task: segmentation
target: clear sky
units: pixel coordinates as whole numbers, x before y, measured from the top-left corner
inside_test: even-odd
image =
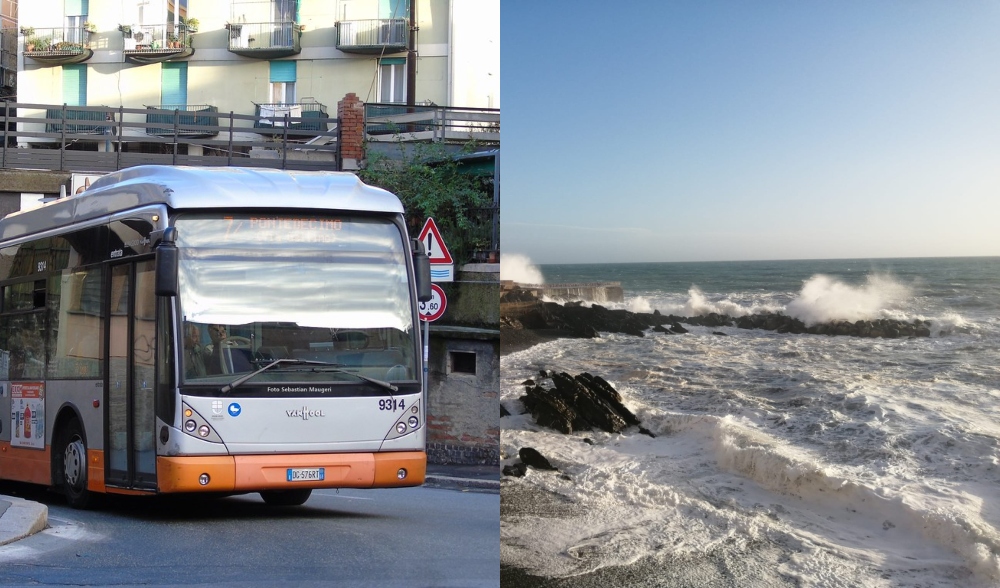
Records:
[[[501,23],[504,94],[502,162],[502,253],[526,254],[533,263],[574,263],[1000,255],[1000,2],[993,0],[804,0],[764,1],[661,0],[612,2],[520,1],[503,2]]]

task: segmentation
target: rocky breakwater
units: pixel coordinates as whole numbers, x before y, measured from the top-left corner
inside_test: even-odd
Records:
[[[544,333],[551,337],[597,337],[600,332],[622,333],[642,337],[648,329],[663,334],[681,334],[689,332],[683,325],[714,328],[727,327],[768,330],[780,333],[882,338],[929,337],[931,322],[917,319],[912,321],[887,319],[848,321],[840,320],[808,325],[799,319],[778,313],[764,313],[735,317],[713,313],[701,316],[687,317],[661,314],[658,310],[651,313],[635,313],[630,311],[609,309],[599,305],[584,306],[580,301],[563,304],[538,301],[529,293],[516,289],[501,297],[501,340],[506,335],[512,338],[517,330],[526,330]]]
[[[532,380],[525,381],[526,393],[520,398],[520,402],[538,425],[556,430],[564,434],[597,429],[610,433],[619,433],[632,426],[638,427],[639,432],[652,437],[656,436],[641,426],[639,419],[623,404],[621,394],[604,379],[585,372],[576,376],[571,376],[565,372],[559,373],[543,372],[541,376],[552,379],[553,388],[546,388]],[[528,465],[540,469],[554,469],[532,448],[520,448],[519,453],[520,461],[504,467],[504,475],[523,476]]]

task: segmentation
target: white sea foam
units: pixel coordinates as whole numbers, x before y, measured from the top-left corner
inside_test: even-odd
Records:
[[[650,557],[684,562],[705,558],[738,559],[763,576],[790,578],[802,586],[994,586],[1000,582],[1000,387],[1000,361],[941,363],[938,358],[961,358],[977,352],[995,358],[997,349],[976,347],[973,336],[904,340],[867,340],[844,337],[793,336],[753,330],[724,329],[729,337],[712,336],[713,330],[695,327],[685,337],[605,335],[596,340],[559,340],[501,358],[502,402],[512,413],[520,412],[521,381],[542,369],[602,375],[623,394],[625,402],[657,437],[653,440],[632,429],[619,436],[594,431],[563,435],[538,427],[527,414],[502,418],[501,448],[507,464],[515,462],[519,447],[535,446],[560,469],[559,474],[530,470],[525,478],[503,482],[563,495],[577,510],[569,517],[524,516],[502,524],[502,561],[521,564],[542,575],[569,576],[613,565],[628,565]]]
[[[529,257],[521,254],[507,253],[503,253],[500,258],[500,271],[502,280],[511,280],[519,283],[530,284],[544,284],[544,277],[540,269],[532,263]]]
[[[803,280],[800,292],[786,282],[780,291],[763,291],[755,285],[727,291],[719,279],[686,292],[653,289],[645,278],[642,292],[626,290],[626,302],[616,307],[688,316],[713,312],[735,316],[777,310],[809,321],[889,318],[931,320],[931,338],[877,339],[782,334],[754,329],[690,327],[690,334],[668,336],[650,332],[641,338],[607,333],[596,339],[559,340],[501,357],[501,402],[516,415],[502,418],[501,450],[506,464],[515,462],[518,448],[533,446],[551,459],[561,472],[530,471],[523,479],[505,479],[504,488],[542,489],[559,495],[571,506],[554,518],[541,509],[501,521],[501,558],[546,576],[571,576],[607,566],[654,560],[671,570],[701,562],[704,570],[736,562],[747,576],[728,579],[737,585],[774,585],[789,581],[804,587],[948,587],[1000,586],[1000,396],[1000,290],[989,276],[978,278],[976,291],[955,278],[920,281],[922,262],[906,262],[905,280],[878,274],[857,285],[819,274]],[[542,428],[521,412],[522,381],[543,369],[603,376],[622,393],[625,403],[657,437],[652,439],[631,429],[618,436],[595,431],[564,435]],[[940,266],[949,276],[953,267],[990,267],[976,261]]]

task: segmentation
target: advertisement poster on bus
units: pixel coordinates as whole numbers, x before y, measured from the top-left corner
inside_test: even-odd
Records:
[[[11,439],[11,445],[16,447],[45,449],[44,436],[45,410],[44,405],[44,382],[15,382],[10,384],[12,430]]]

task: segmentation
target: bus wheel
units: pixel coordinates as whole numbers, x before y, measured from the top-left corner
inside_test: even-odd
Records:
[[[310,496],[312,491],[311,489],[299,489],[297,490],[283,490],[261,491],[260,494],[266,504],[272,506],[298,506],[304,504]]]
[[[68,425],[63,436],[62,457],[63,491],[70,506],[81,509],[89,507],[93,500],[94,494],[87,489],[87,450],[79,421],[73,420]]]

